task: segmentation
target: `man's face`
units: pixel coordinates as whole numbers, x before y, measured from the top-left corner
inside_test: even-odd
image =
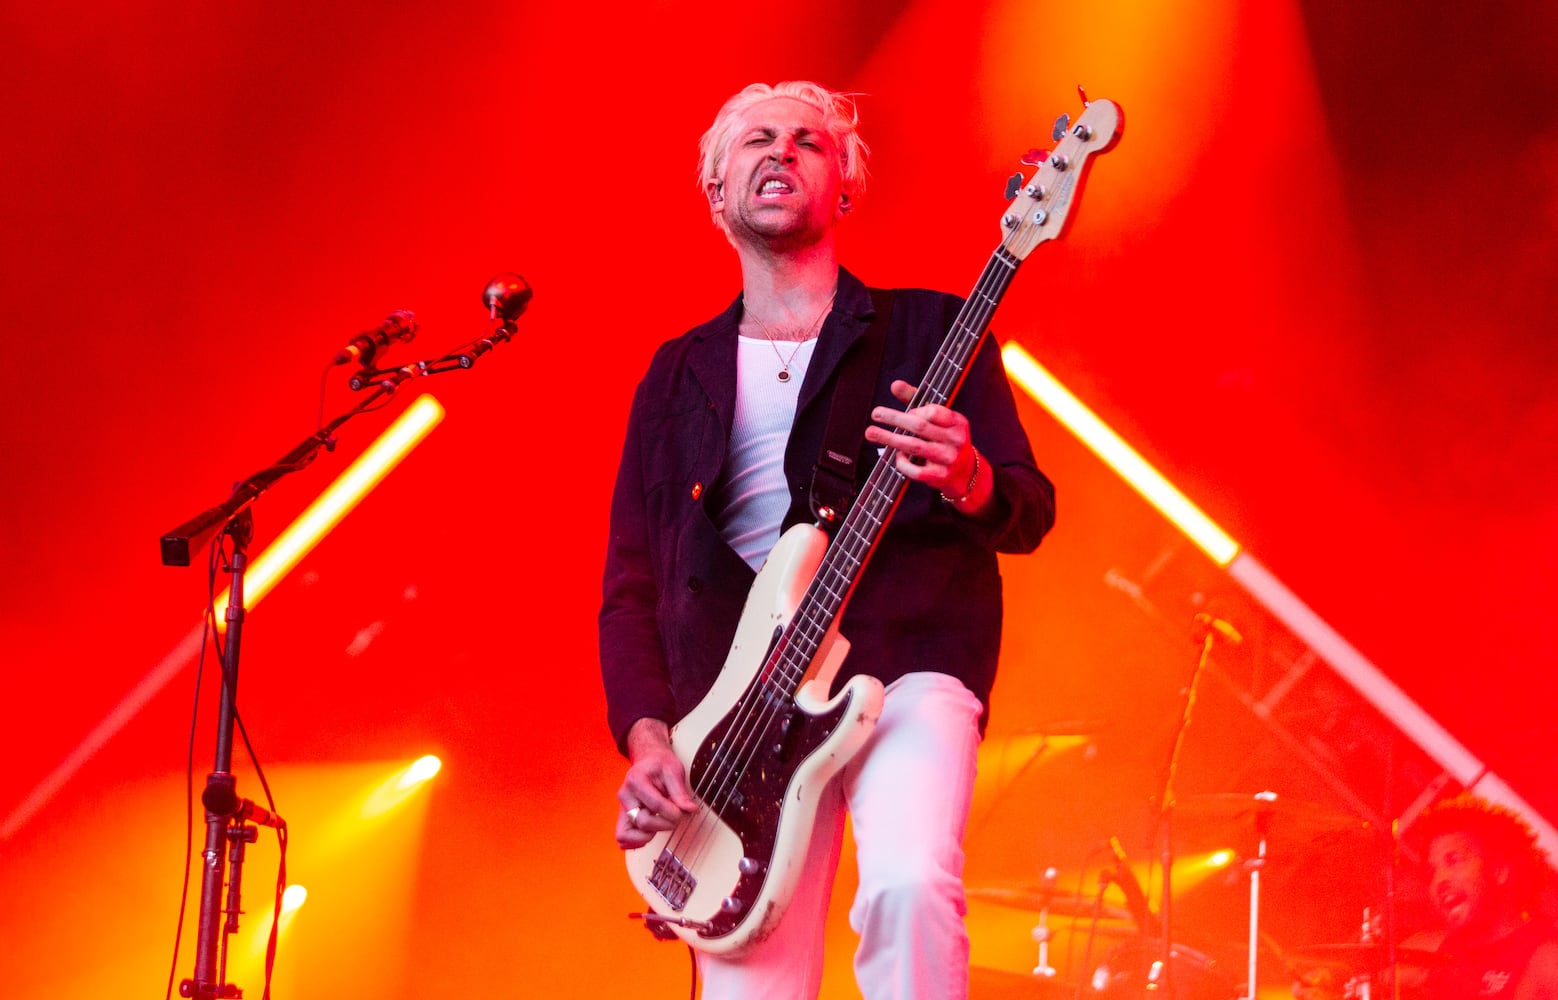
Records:
[[[829,233],[842,213],[842,173],[838,144],[826,129],[823,113],[805,102],[776,96],[751,107],[735,124],[730,145],[723,162],[721,183],[710,185],[708,193],[713,211],[722,217],[735,242],[755,242],[778,250],[813,244]]]
[[[1490,926],[1499,917],[1501,888],[1508,875],[1507,870],[1494,865],[1488,858],[1480,842],[1473,836],[1463,833],[1448,833],[1435,837],[1429,844],[1428,856],[1431,902],[1450,931],[1474,931]]]

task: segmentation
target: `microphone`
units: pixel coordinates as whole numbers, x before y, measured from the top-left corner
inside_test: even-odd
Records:
[[[483,291],[482,298],[483,305],[489,310],[490,318],[502,320],[504,326],[511,329],[513,324],[526,309],[533,295],[533,290],[522,276],[514,273],[502,273],[492,278]]]
[[[242,799],[236,811],[231,815],[231,819],[241,823],[249,822],[272,828],[281,829],[286,828],[286,823],[282,817],[269,811],[247,799]]]
[[[226,772],[214,772],[208,776],[208,783],[201,796],[202,804],[214,815],[228,817],[241,823],[250,822],[274,828],[285,828],[286,824],[283,818],[270,812],[248,799],[239,798],[235,790],[236,776]]]
[[[358,362],[364,366],[368,365],[379,351],[385,349],[394,341],[409,342],[416,336],[417,324],[413,313],[404,309],[392,313],[375,329],[364,332],[353,338],[345,348],[334,356],[333,364],[340,365]]]
[[[1126,900],[1127,907],[1134,921],[1142,932],[1155,936],[1159,933],[1158,919],[1151,911],[1143,889],[1129,865],[1128,858],[1117,836],[1109,836],[1108,845],[1115,859],[1115,880],[1120,886]]]
[[[1214,617],[1206,613],[1197,613],[1194,617],[1195,622],[1208,629],[1215,632],[1234,644],[1242,643],[1244,637],[1228,622]]]

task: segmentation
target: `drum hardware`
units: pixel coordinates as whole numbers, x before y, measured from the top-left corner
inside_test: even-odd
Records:
[[[1131,936],[1137,933],[1129,912],[1121,907],[1099,902],[1093,897],[1081,897],[1068,893],[1063,894],[1059,889],[1042,883],[1035,885],[973,887],[966,890],[967,899],[987,902],[1005,907],[1033,912],[1046,912],[1052,916],[1086,919],[1099,918],[1100,932],[1112,936]]]
[[[1115,938],[1135,938],[1141,933],[1127,909],[1102,903],[1103,892],[1109,881],[1106,873],[1101,873],[1098,893],[1088,896],[1063,891],[1059,885],[1059,868],[1048,866],[1038,883],[1021,885],[973,887],[966,890],[968,900],[988,902],[1003,907],[1037,913],[1037,922],[1029,933],[1037,947],[1036,963],[1027,977],[1031,987],[1058,993],[1064,988],[1068,996],[1072,988],[1063,984],[1057,967],[1050,961],[1057,928],[1052,922],[1053,917],[1068,918],[1072,923],[1072,933],[1082,933],[1080,925],[1085,921],[1089,956],[1094,936],[1100,935]]]
[[[1033,975],[1045,979],[1054,979],[1058,971],[1048,962],[1048,950],[1052,935],[1047,923],[1049,908],[1047,904],[1040,908],[1038,915],[1038,922],[1031,933],[1038,946],[1037,963],[1033,970]],[[1058,870],[1051,865],[1045,869],[1042,885],[1053,888],[1058,880]]]
[[[1269,862],[1271,844],[1277,844],[1279,857],[1291,854],[1293,847],[1328,837],[1355,835],[1373,837],[1377,832],[1371,824],[1356,816],[1303,800],[1283,798],[1271,790],[1253,794],[1229,793],[1200,795],[1188,798],[1177,808],[1182,831],[1187,823],[1195,834],[1213,828],[1219,838],[1226,838],[1229,827],[1241,828],[1255,837],[1256,851],[1243,865],[1249,876],[1249,934],[1247,944],[1247,990],[1241,1000],[1250,1000],[1254,996],[1258,970],[1257,955],[1260,932],[1261,880]]]

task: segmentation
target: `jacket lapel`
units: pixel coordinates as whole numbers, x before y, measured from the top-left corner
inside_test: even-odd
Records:
[[[816,404],[818,395],[836,370],[847,352],[869,326],[875,314],[874,306],[866,286],[841,266],[839,270],[838,291],[834,308],[824,323],[798,397],[797,418],[810,407]]]
[[[735,408],[738,332],[740,301],[738,297],[724,313],[710,321],[695,337],[688,355],[688,364],[694,377],[707,395],[722,426],[721,455],[730,434]]]

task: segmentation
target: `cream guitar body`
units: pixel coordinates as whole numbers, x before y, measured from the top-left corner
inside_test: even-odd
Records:
[[[881,710],[882,686],[876,679],[857,675],[830,701],[827,693],[849,646],[832,625],[823,634],[812,662],[818,665],[795,687],[764,671],[784,658],[773,656],[823,558],[828,536],[816,527],[798,525],[780,537],[753,585],[720,677],[702,701],[672,729],[672,743],[702,804],[676,828],[627,853],[627,866],[634,883],[662,925],[703,951],[734,956],[769,935],[793,892],[810,841],[819,797],[827,784],[866,740]]]

